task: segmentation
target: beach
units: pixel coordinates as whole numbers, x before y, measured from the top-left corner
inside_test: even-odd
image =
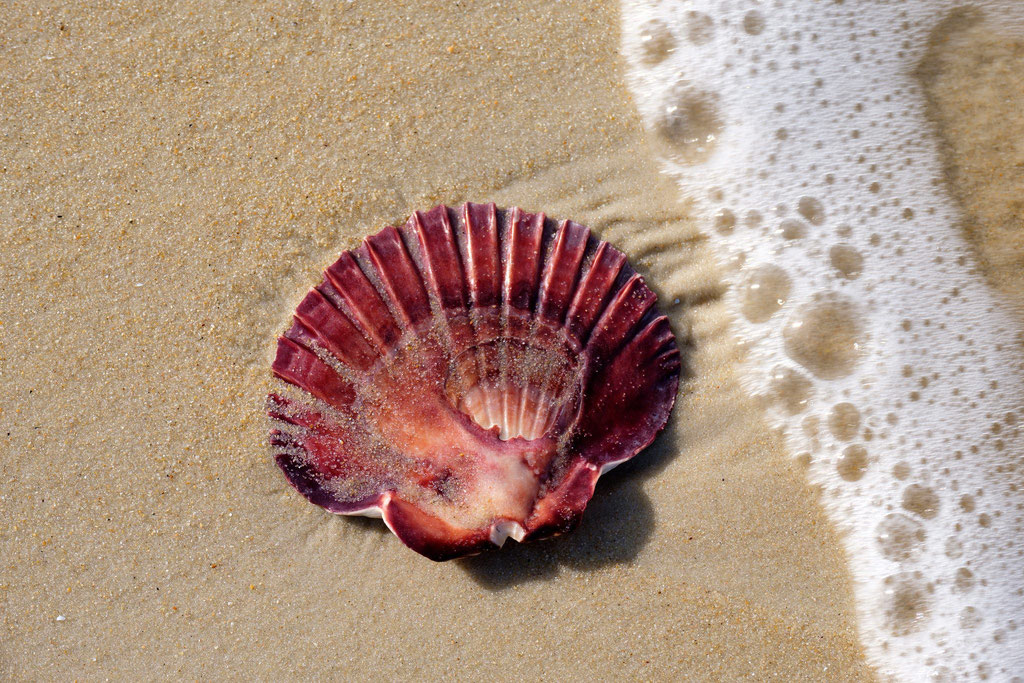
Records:
[[[524,679],[869,680],[843,543],[802,470],[741,380],[745,349],[732,332],[722,268],[674,183],[664,175],[624,82],[617,3],[420,3],[402,7],[343,2],[327,7],[183,2],[62,10],[15,2],[0,17],[0,242],[0,453],[0,674],[11,679],[310,678],[382,680],[448,677],[463,680]],[[401,545],[379,520],[334,516],[310,504],[289,485],[270,456],[265,405],[275,344],[298,301],[339,253],[420,208],[487,200],[576,220],[624,251],[655,292],[686,354],[684,382],[670,424],[650,449],[602,478],[580,528],[567,536],[446,563],[432,563]],[[1002,191],[1016,221],[995,244],[1017,240],[1017,260],[985,259],[994,284],[1014,293],[1020,255],[1019,184]],[[983,225],[986,182],[956,178],[958,200]],[[1020,160],[972,146],[949,153],[952,165],[969,153],[1005,167]],[[950,139],[961,140],[956,121],[944,124]],[[936,111],[950,109],[933,88]]]

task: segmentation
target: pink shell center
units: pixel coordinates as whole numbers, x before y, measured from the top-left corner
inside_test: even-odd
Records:
[[[582,380],[579,365],[566,353],[513,339],[500,338],[468,349],[452,361],[445,385],[445,392],[453,406],[468,416],[478,425],[487,431],[497,427],[499,437],[502,441],[517,438],[533,440],[546,435],[563,409],[571,409],[577,404]]]

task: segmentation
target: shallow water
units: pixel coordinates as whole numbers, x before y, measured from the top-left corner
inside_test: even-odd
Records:
[[[690,198],[734,285],[727,297],[737,333],[748,349],[745,376],[749,390],[763,397],[793,456],[804,465],[845,541],[856,589],[861,639],[880,674],[913,681],[923,676],[1009,679],[1024,672],[1024,633],[1017,626],[1024,609],[1024,499],[1018,471],[1024,447],[1020,427],[1024,382],[1021,322],[1015,315],[1020,257],[1019,153],[993,148],[990,140],[1019,125],[1020,113],[984,117],[984,95],[975,98],[973,118],[960,114],[954,89],[988,88],[989,99],[1023,91],[1013,45],[1024,18],[1020,5],[992,2],[966,13],[945,2],[863,5],[806,3],[628,2],[624,4],[624,49],[632,65],[630,85],[667,170]],[[985,279],[1011,293],[994,293]]]

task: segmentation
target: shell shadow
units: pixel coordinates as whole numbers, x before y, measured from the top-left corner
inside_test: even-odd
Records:
[[[511,540],[502,549],[454,561],[477,583],[490,590],[501,590],[530,581],[554,578],[564,567],[587,571],[610,565],[631,562],[649,541],[654,529],[656,514],[650,499],[643,490],[644,481],[663,469],[678,454],[675,425],[673,421],[654,443],[640,455],[601,477],[579,527],[566,535],[533,543],[519,545]]]
[[[375,517],[359,516],[350,516],[338,515],[337,518],[344,523],[349,524],[366,532],[376,532],[382,537],[387,537],[392,534],[381,519]]]

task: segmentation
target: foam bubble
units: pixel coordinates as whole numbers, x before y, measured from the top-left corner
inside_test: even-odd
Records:
[[[744,15],[742,25],[745,32],[750,35],[758,35],[763,32],[765,25],[765,20],[761,12],[754,10],[750,10]]]
[[[849,245],[839,244],[834,246],[829,250],[830,263],[832,267],[842,278],[849,279],[856,279],[860,274],[863,268],[864,260],[859,250]]]
[[[798,213],[813,225],[820,225],[824,223],[825,217],[825,212],[824,207],[821,201],[813,197],[803,196],[798,201]]]
[[[955,7],[954,0],[923,0],[913,3],[821,3],[814,0],[776,0],[770,7],[752,0],[660,0],[656,3],[623,0],[623,51],[630,63],[629,84],[641,115],[659,140],[665,170],[674,174],[734,281],[726,297],[735,314],[734,331],[746,346],[746,380],[752,393],[768,397],[768,411],[812,482],[822,487],[824,506],[844,535],[854,579],[861,635],[869,658],[883,676],[907,680],[1009,678],[1024,670],[1024,630],[1015,626],[1023,611],[1024,488],[1013,482],[1024,440],[1019,424],[1024,385],[1019,326],[978,275],[973,254],[959,231],[960,216],[949,194],[916,72],[933,30]],[[675,38],[675,48],[656,64],[644,59],[642,26],[656,18]],[[1024,3],[982,0],[977,4],[1001,30],[1024,26]]]
[[[954,580],[954,589],[960,592],[968,592],[974,587],[974,577],[972,572],[967,567],[960,567],[956,572]]]
[[[687,13],[686,30],[686,34],[689,41],[695,45],[703,45],[709,42],[714,36],[714,22],[710,16],[702,12],[691,11]]]
[[[931,600],[928,588],[920,571],[898,573],[883,580],[884,612],[888,629],[895,636],[904,636],[922,629],[926,624],[929,618]]]
[[[785,270],[775,264],[766,264],[751,270],[744,283],[740,295],[742,314],[750,321],[756,323],[764,322],[781,309],[789,295],[791,287],[791,281]]]
[[[901,513],[890,513],[883,518],[877,529],[876,538],[881,554],[887,559],[897,562],[905,562],[916,558],[922,551],[926,536],[924,524]]]
[[[828,417],[828,423],[831,433],[838,439],[842,441],[848,441],[854,438],[858,432],[860,425],[861,418],[859,410],[852,404],[848,402],[842,402],[834,405]]]
[[[786,240],[797,240],[803,238],[807,233],[807,227],[805,223],[797,219],[786,219],[781,222],[779,226],[778,232],[781,237]]]
[[[902,507],[907,510],[916,514],[925,519],[931,519],[937,516],[940,504],[938,496],[934,490],[926,486],[915,484],[910,484],[904,491],[902,498]]]
[[[717,137],[722,128],[722,122],[717,108],[716,97],[712,92],[693,88],[683,81],[670,90],[661,107],[653,127],[657,137],[674,161],[685,164],[695,164],[706,160],[714,150]]]
[[[643,64],[651,66],[661,62],[675,49],[675,39],[665,23],[657,19],[653,19],[640,28],[641,51]]]
[[[837,464],[837,471],[842,479],[851,482],[861,480],[868,465],[868,452],[862,445],[852,445],[845,448]]]
[[[806,407],[814,392],[814,386],[808,378],[799,372],[791,368],[783,366],[777,366],[772,372],[771,388],[774,398],[784,411],[791,415],[802,412]]]
[[[816,297],[793,312],[783,329],[783,340],[787,355],[819,377],[825,379],[835,379],[847,376],[852,372],[859,356],[863,338],[863,326],[852,299],[832,293]]]

